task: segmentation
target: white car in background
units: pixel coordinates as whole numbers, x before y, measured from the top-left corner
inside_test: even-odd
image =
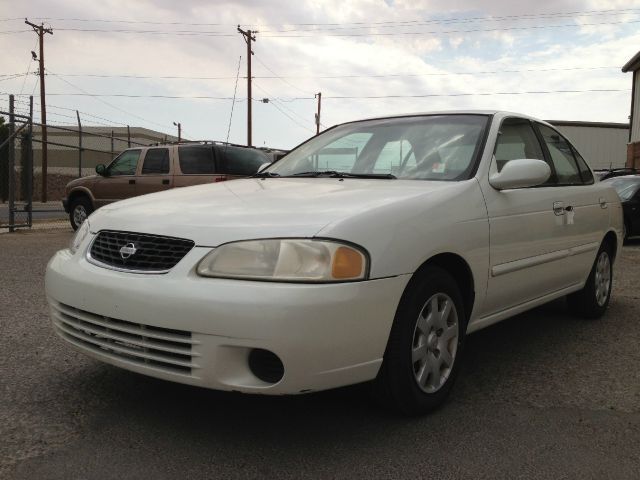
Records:
[[[465,335],[567,294],[571,308],[586,317],[602,316],[610,300],[613,264],[622,242],[622,210],[615,190],[598,181],[576,149],[550,124],[522,115],[495,111],[418,114],[345,123],[309,140],[253,178],[173,190],[114,203],[95,212],[79,229],[70,247],[55,254],[46,271],[46,290],[55,331],[69,344],[101,361],[154,377],[216,389],[267,394],[299,394],[372,380],[378,396],[408,415],[426,412],[441,403],[450,391],[460,364]]]

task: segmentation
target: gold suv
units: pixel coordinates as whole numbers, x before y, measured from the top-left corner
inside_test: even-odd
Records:
[[[162,145],[126,149],[108,165],[101,164],[96,166],[96,175],[76,179],[66,184],[65,197],[62,201],[74,231],[96,209],[109,203],[128,198],[178,187],[217,182],[254,175],[262,165],[272,162],[283,155],[283,151],[242,146],[216,142],[194,142],[194,143]]]

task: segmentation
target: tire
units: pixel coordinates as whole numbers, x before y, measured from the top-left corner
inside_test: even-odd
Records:
[[[426,413],[441,405],[447,397],[456,378],[462,353],[467,322],[461,293],[457,284],[449,273],[438,267],[428,267],[413,279],[404,293],[395,316],[381,368],[373,386],[375,395],[382,404],[406,415],[418,415]],[[444,315],[432,315],[435,310]],[[450,309],[446,316],[445,309]]]
[[[585,318],[598,318],[602,316],[606,310],[609,304],[612,287],[612,280],[613,276],[612,265],[613,258],[612,253],[612,248],[607,244],[602,244],[599,250],[586,283],[582,290],[572,294],[567,297],[569,306],[573,313]]]
[[[70,222],[72,227],[74,231],[78,229],[81,224],[94,210],[90,200],[85,196],[80,196],[75,198],[70,202],[69,215]]]

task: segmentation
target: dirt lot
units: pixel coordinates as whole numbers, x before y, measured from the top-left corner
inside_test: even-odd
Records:
[[[607,315],[598,321],[586,321],[569,316],[561,300],[469,336],[462,371],[450,402],[432,415],[416,419],[400,418],[377,408],[368,399],[366,387],[360,386],[298,397],[267,398],[221,393],[160,381],[104,365],[69,349],[51,332],[43,290],[43,273],[48,258],[70,240],[70,232],[0,234],[0,476],[7,478],[49,479],[92,478],[354,478],[521,478],[638,479],[640,470],[640,242],[625,247],[616,268],[614,295]]]

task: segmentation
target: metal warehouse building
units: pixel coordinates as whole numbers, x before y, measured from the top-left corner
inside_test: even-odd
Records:
[[[633,72],[632,89],[632,93],[630,109],[630,115],[631,131],[628,139],[627,162],[628,167],[640,168],[640,51],[622,67],[622,73]]]
[[[629,133],[629,125],[620,123],[549,120],[548,122],[555,126],[559,131],[569,139],[593,169],[624,168],[627,157],[627,145]]]

